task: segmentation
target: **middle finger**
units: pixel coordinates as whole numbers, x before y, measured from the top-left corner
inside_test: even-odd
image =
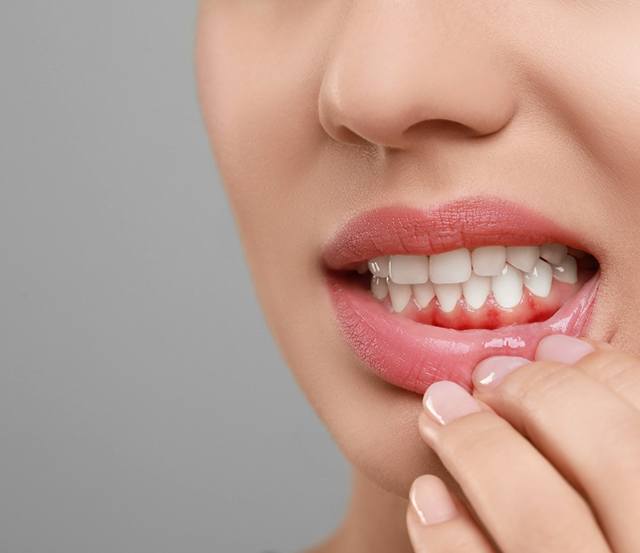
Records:
[[[640,412],[607,386],[587,374],[578,367],[550,362],[527,363],[515,369],[516,358],[495,357],[481,361],[474,373],[475,395],[502,416],[530,441],[591,504],[615,550],[622,552],[636,552],[640,546],[640,534],[630,531],[636,524],[637,514],[640,510]]]
[[[567,553],[571,552],[592,553],[610,552],[608,546],[587,503],[540,453],[506,421],[493,412],[483,407],[461,387],[451,382],[443,381],[431,385],[425,395],[426,414],[421,415],[419,425],[421,434],[459,484],[479,518],[504,553]]]

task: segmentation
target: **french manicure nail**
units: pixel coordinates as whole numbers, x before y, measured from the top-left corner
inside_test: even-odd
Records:
[[[535,355],[536,361],[551,361],[569,364],[575,363],[588,354],[594,351],[594,348],[586,342],[577,338],[565,335],[558,334],[547,336],[539,341]]]
[[[508,374],[512,372],[517,368],[529,363],[528,359],[516,356],[493,356],[480,361],[476,366],[471,377],[475,388],[490,388],[494,387]]]
[[[412,485],[409,496],[411,504],[422,524],[429,525],[447,521],[453,519],[457,514],[457,510],[449,492],[443,482],[437,477],[433,475],[424,475],[417,478]]]
[[[430,385],[426,391],[423,398],[423,405],[427,413],[438,422],[443,425],[465,415],[482,410],[479,404],[464,388],[453,382],[449,381],[439,381]]]

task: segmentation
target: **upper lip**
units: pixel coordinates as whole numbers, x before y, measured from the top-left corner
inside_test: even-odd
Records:
[[[430,208],[419,208],[397,205],[379,208],[358,215],[348,221],[325,246],[323,254],[324,262],[329,269],[338,270],[352,268],[357,264],[382,255],[397,254],[416,254],[429,255],[463,247],[470,248],[489,245],[534,245],[557,242],[576,249],[589,250],[584,237],[540,214],[513,202],[493,197],[474,197],[454,201]]]

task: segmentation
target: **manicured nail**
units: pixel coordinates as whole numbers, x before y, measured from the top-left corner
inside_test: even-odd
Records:
[[[412,485],[409,496],[411,504],[423,525],[429,525],[447,521],[453,519],[457,514],[457,510],[451,496],[443,482],[438,477],[431,475],[424,475],[417,478]]]
[[[538,344],[535,355],[536,361],[551,361],[570,364],[574,363],[595,350],[591,345],[584,341],[574,337],[559,334],[547,336],[541,340]]]
[[[481,410],[479,403],[463,388],[454,382],[448,381],[439,381],[430,385],[426,391],[423,398],[423,405],[427,413],[433,418],[441,424],[444,425],[458,418],[471,413],[477,412]]]
[[[517,368],[531,362],[527,359],[522,357],[512,356],[493,356],[480,361],[476,366],[471,377],[475,388],[490,388],[494,387],[508,374],[512,372]]]

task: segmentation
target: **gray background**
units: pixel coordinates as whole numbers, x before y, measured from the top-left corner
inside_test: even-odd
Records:
[[[0,14],[0,553],[187,552],[290,552],[326,534],[341,518],[347,493],[347,466],[288,375],[262,321],[201,123],[195,96],[192,65],[193,27],[196,9],[194,0],[2,0]]]

